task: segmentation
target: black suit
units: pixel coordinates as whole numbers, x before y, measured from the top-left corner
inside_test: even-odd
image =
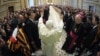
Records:
[[[94,40],[97,33],[97,31],[98,27],[94,27],[96,28],[92,28],[90,32],[88,34],[86,38],[84,39],[83,46],[80,51],[78,56],[80,56],[85,49],[90,50],[91,48],[95,49],[95,47],[91,46],[91,45]],[[96,46],[97,48],[97,45],[93,45]],[[95,51],[95,50],[94,49],[94,51]]]
[[[25,26],[25,31],[29,41],[29,43],[31,47],[33,52],[36,51],[36,48],[38,49],[40,49],[41,46],[41,44],[40,44],[39,33],[38,33],[38,26],[35,24],[35,22],[32,22],[30,19],[28,19]],[[35,45],[36,46],[36,48],[33,47],[33,45]],[[32,43],[32,42],[34,42]],[[34,44],[33,44],[34,43]]]
[[[97,29],[99,27],[97,27],[93,29],[92,29],[85,40],[84,45],[86,48],[89,48],[92,43],[94,40],[97,33]]]

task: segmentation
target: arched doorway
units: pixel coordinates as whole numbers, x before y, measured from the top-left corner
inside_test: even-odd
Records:
[[[9,6],[8,9],[9,14],[10,13],[14,12],[14,6]]]

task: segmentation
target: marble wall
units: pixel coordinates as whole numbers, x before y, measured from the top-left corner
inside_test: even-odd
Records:
[[[69,0],[69,5],[76,8],[81,8],[82,9],[89,10],[89,6],[93,6],[94,8],[94,12],[100,16],[100,0]]]
[[[93,0],[89,1],[91,0],[87,1],[89,0],[84,0],[83,3],[83,9],[89,10],[89,6],[93,6],[94,8],[94,12],[98,15],[100,16],[100,0]]]
[[[77,8],[78,8],[78,3],[77,5],[78,0],[70,0],[69,4],[70,2],[70,6]]]

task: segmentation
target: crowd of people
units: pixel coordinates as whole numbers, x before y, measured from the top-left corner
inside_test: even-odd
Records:
[[[70,56],[100,56],[100,35],[100,17],[94,13],[90,11],[81,9],[79,9],[67,6],[57,5],[47,5],[43,6],[36,6],[29,8],[28,8],[18,11],[9,12],[9,14],[2,19],[0,23],[0,51],[2,56],[29,56],[34,55],[38,52],[36,51],[42,51],[43,52],[41,56]],[[63,36],[64,34],[62,35],[63,31],[65,31],[66,35],[67,36]],[[58,53],[60,53],[59,50],[64,50],[64,54],[62,54],[63,52],[61,51],[61,54]],[[54,51],[56,50],[55,46],[59,46],[56,48],[59,49],[58,51]],[[59,40],[60,38],[64,40]],[[53,6],[53,8],[51,7],[49,6]],[[61,18],[61,20],[59,19],[57,18]],[[56,12],[53,11],[55,10]],[[60,43],[61,45],[58,44]],[[55,19],[56,18],[58,19]],[[14,33],[15,32],[17,33]]]

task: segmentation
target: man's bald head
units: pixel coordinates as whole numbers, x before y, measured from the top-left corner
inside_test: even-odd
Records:
[[[78,13],[75,17],[75,22],[76,24],[80,24],[82,20],[80,13],[79,15]]]

